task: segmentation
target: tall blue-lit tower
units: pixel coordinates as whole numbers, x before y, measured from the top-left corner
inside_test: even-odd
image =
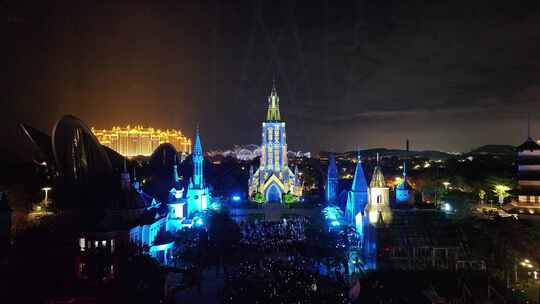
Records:
[[[357,159],[355,172],[353,181],[351,189],[347,194],[347,202],[345,215],[349,223],[356,225],[357,230],[360,230],[361,228],[362,217],[364,216],[364,211],[368,201],[368,188],[367,183],[363,169],[360,154],[358,154]]]
[[[332,153],[329,158],[329,163],[327,172],[326,195],[326,200],[328,204],[336,204],[338,188],[338,184],[339,178],[335,157]]]
[[[193,174],[189,184],[187,193],[188,215],[190,218],[195,212],[206,210],[210,197],[209,190],[206,186],[204,181],[203,168],[204,156],[201,143],[199,128],[196,131],[195,143],[192,155],[193,169]]]
[[[198,188],[203,188],[203,165],[204,157],[200,137],[199,130],[197,126],[196,135],[194,149],[192,156],[193,165],[194,169],[192,179],[193,187]]]
[[[249,178],[249,194],[252,199],[258,195],[261,196],[264,202],[281,202],[285,194],[289,194],[297,198],[302,195],[302,188],[299,182],[299,177],[288,167],[287,144],[286,140],[285,123],[281,118],[279,106],[279,97],[275,85],[274,85],[268,98],[268,106],[266,119],[262,124],[262,137],[260,165],[256,172]]]

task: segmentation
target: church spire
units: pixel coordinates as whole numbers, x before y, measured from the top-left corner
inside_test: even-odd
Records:
[[[177,155],[175,152],[174,156],[173,171],[173,177],[175,185],[175,186],[178,185],[180,179],[179,178],[177,166]]]
[[[199,131],[199,127],[197,124],[196,133],[195,141],[194,150],[193,154],[196,155],[202,155],[202,148]]]
[[[358,151],[357,158],[355,173],[353,180],[353,183],[350,191],[357,192],[367,191],[367,184],[362,166],[360,151]]]
[[[279,108],[279,97],[275,86],[275,82],[274,81],[270,96],[268,98],[268,107],[266,120],[269,121],[279,121],[281,120]]]
[[[406,180],[407,173],[406,170],[406,162],[404,159],[403,166],[403,171],[402,176],[403,174],[403,179]]]
[[[370,188],[382,188],[386,187],[385,179],[381,168],[380,169],[380,164],[379,153],[377,153],[377,163],[374,169],[374,170],[370,184]]]
[[[195,138],[195,142],[194,149],[192,154],[193,168],[194,166],[192,181],[194,187],[198,189],[202,188],[204,183],[203,172],[203,163],[204,157],[200,137],[199,127],[197,126]]]
[[[124,157],[123,164],[123,170],[121,174],[121,186],[122,190],[128,190],[130,187],[130,182],[131,184],[129,172],[127,170],[127,158]]]

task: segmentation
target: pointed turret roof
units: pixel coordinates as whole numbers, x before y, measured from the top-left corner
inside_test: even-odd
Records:
[[[377,164],[374,169],[373,175],[370,184],[370,188],[386,188],[385,178],[379,165],[379,155],[377,152]]]
[[[406,165],[406,161],[404,161],[403,164],[403,181],[396,187],[400,190],[408,190],[412,189],[411,185],[408,183],[407,178]]]
[[[279,121],[281,120],[279,108],[279,98],[275,85],[275,81],[274,83],[271,92],[270,96],[268,98],[268,107],[266,120],[269,121]]]
[[[367,191],[367,184],[362,166],[360,155],[359,153],[356,166],[355,173],[352,186],[351,191],[356,192],[360,192]]]
[[[195,143],[193,153],[195,155],[201,155],[203,154],[202,149],[202,147],[199,132],[199,127],[197,126],[196,132]]]

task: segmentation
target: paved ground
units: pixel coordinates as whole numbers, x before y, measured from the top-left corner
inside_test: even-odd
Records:
[[[222,289],[224,284],[224,275],[221,269],[216,276],[216,269],[217,268],[213,267],[203,273],[202,278],[201,286],[200,290],[196,287],[178,292],[175,297],[175,303],[182,304],[201,304],[203,303],[208,304],[219,303],[218,298],[218,291]]]

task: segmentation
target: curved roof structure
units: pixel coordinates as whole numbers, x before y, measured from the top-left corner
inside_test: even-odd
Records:
[[[77,205],[90,208],[108,205],[115,195],[115,189],[114,176],[110,160],[103,147],[97,140],[88,127],[79,119],[70,115],[62,117],[55,125],[52,134],[52,150],[59,174],[63,189],[62,194],[65,204]]]
[[[79,119],[71,115],[67,115],[58,120],[54,127],[52,134],[52,151],[60,173],[67,175],[74,179],[83,178],[84,175],[95,175],[108,174],[112,173],[112,167],[109,159],[103,147],[98,141],[89,128]]]
[[[51,137],[48,135],[28,125],[22,123],[18,125],[25,134],[34,146],[39,153],[39,161],[52,161],[54,158],[52,150],[51,141]]]

